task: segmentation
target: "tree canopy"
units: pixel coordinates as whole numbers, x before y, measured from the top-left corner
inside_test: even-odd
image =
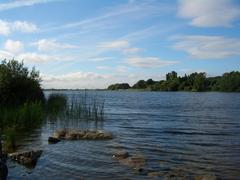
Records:
[[[146,89],[154,91],[195,91],[199,92],[204,91],[212,91],[233,92],[240,92],[240,72],[238,71],[233,71],[228,73],[224,73],[222,76],[212,77],[207,77],[206,73],[204,72],[198,72],[192,73],[188,75],[185,74],[185,75],[181,77],[177,75],[177,72],[173,71],[171,72],[166,74],[166,80],[154,81],[150,79],[146,81],[144,80],[140,80],[131,87],[129,85],[129,88],[136,89]],[[107,88],[113,90],[119,89],[116,86],[115,89]]]
[[[45,101],[45,98],[42,90],[40,86],[40,82],[41,80],[39,76],[39,72],[34,69],[36,68],[33,68],[29,71],[27,67],[25,67],[23,62],[19,62],[15,60],[13,60],[7,61],[5,60],[1,62],[0,67],[0,105],[7,106],[17,106],[22,104],[28,101],[41,101],[41,102]]]
[[[119,83],[111,85],[108,87],[108,90],[112,90],[125,89],[129,89],[130,88],[129,84],[125,83]]]

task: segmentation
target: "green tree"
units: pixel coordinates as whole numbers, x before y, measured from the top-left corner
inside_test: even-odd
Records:
[[[194,73],[193,85],[192,87],[193,89],[191,90],[198,91],[203,91],[205,90],[206,78],[206,73],[202,73],[203,72],[199,73]]]
[[[33,68],[30,72],[27,67],[24,66],[23,62],[19,62],[15,60],[5,61],[5,60],[1,62],[0,67],[0,105],[9,106],[16,106],[21,105],[28,101],[39,101],[44,102],[45,98],[42,90],[40,86],[40,82],[41,80],[39,76],[39,72],[34,69],[36,68]]]
[[[215,88],[220,91],[231,92],[240,92],[240,72],[234,71],[233,71],[229,73],[224,73],[222,77],[218,79],[216,83],[216,87]]]
[[[139,80],[135,85],[134,83],[133,88],[136,89],[145,89],[147,86],[145,81],[144,80]]]
[[[113,84],[108,87],[107,89],[110,90],[114,90],[125,89],[129,89],[130,87],[131,86],[127,83],[116,83],[118,84]]]
[[[171,72],[166,74],[166,80],[168,81],[173,80],[177,78],[177,73],[174,71]]]

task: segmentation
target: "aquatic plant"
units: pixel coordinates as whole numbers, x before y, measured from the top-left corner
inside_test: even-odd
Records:
[[[88,96],[88,95],[85,91],[85,94],[81,96],[82,95],[70,97],[69,100],[68,105],[65,112],[66,117],[71,118],[77,119],[94,120],[103,120],[104,118],[104,100],[99,99],[96,95],[94,96]]]
[[[66,109],[67,103],[67,97],[63,94],[50,94],[47,100],[46,106],[46,110],[49,115],[55,115],[57,114],[65,109]]]
[[[2,107],[0,109],[0,115],[1,113],[0,120],[0,127],[1,131],[4,135],[4,144],[5,148],[10,149],[15,149],[16,145],[16,136],[17,132],[23,131],[30,130],[36,127],[41,123],[44,118],[45,114],[44,113],[44,109],[42,103],[38,102],[27,102],[22,105],[23,106],[14,107],[10,108],[10,107],[6,108]]]

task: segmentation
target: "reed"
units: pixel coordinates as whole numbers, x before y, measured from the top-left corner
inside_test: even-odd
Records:
[[[103,120],[104,118],[104,100],[99,99],[96,95],[90,96],[89,96],[86,91],[83,95],[81,94],[76,95],[68,96],[61,94],[52,94],[48,97],[46,108],[47,106],[47,111],[48,117],[52,117],[54,116],[62,119],[66,121],[70,119],[79,120]]]
[[[95,120],[96,121],[100,120],[104,120],[104,101],[100,99],[96,96],[87,96],[87,94],[83,95],[85,96],[81,96],[75,97],[77,96],[71,97],[69,98],[69,102],[65,112],[65,114],[67,118],[76,119]]]
[[[0,124],[1,132],[3,132],[4,136],[4,143],[5,149],[12,151],[16,148],[16,136],[17,132],[22,131],[26,131],[34,128],[41,124],[42,120],[43,120],[45,115],[44,113],[44,109],[42,103],[38,102],[27,102],[22,105],[22,106],[10,108],[6,108],[2,107],[0,109],[0,115],[1,113],[0,120]]]

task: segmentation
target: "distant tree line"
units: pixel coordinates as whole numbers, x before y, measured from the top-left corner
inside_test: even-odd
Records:
[[[166,80],[155,81],[151,79],[146,80],[140,80],[131,87],[129,84],[125,83],[121,83],[110,85],[107,90],[131,89],[142,89],[154,91],[193,91],[197,92],[208,91],[212,91],[233,92],[240,92],[240,72],[238,71],[233,71],[228,73],[224,73],[222,76],[210,77],[206,77],[206,73],[204,72],[197,73],[197,72],[193,73],[189,75],[185,75],[181,77],[177,75],[178,74],[174,71],[171,72],[166,74]]]

